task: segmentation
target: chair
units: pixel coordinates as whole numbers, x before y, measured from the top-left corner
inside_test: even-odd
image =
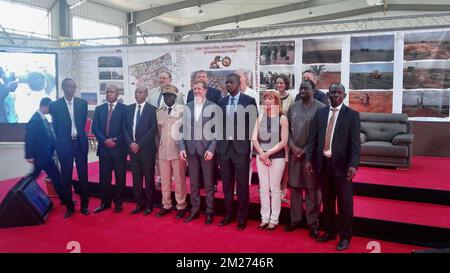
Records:
[[[95,136],[92,132],[92,119],[88,117],[86,120],[85,129],[84,129],[86,133],[88,140],[89,144],[89,148],[94,151],[96,150],[97,146],[97,141]]]
[[[364,165],[403,168],[409,168],[411,162],[412,152],[412,144],[414,136],[411,132],[411,127],[406,114],[376,113],[360,113],[361,129],[360,135],[361,143],[361,153],[360,164]]]

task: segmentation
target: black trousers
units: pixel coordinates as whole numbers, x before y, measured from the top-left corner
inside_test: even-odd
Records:
[[[73,152],[71,156],[65,158],[63,157],[59,157],[61,167],[62,181],[63,191],[72,201],[72,184],[73,164],[75,160],[78,177],[78,183],[81,201],[81,209],[88,209],[89,198],[88,193],[88,163],[87,154],[82,152],[80,148],[79,140],[75,140],[70,144],[72,145],[71,149]]]
[[[319,176],[323,203],[323,224],[325,231],[334,234],[339,233],[341,239],[345,239],[350,240],[352,236],[353,222],[353,185],[352,181],[347,181],[346,177],[340,177],[336,176],[336,172],[331,159],[324,157],[323,162],[322,170]],[[336,200],[337,198],[338,215],[336,215]]]
[[[72,201],[65,191],[63,189],[62,180],[62,176],[55,163],[51,161],[44,164],[39,164],[39,162],[35,163],[33,172],[29,175],[34,179],[42,172],[40,171],[45,171],[47,175],[51,180],[55,190],[59,197],[62,203],[66,206],[68,210],[73,210],[74,206]]]
[[[155,153],[153,154],[145,153],[143,154],[139,152],[138,154],[130,153],[130,166],[132,171],[133,183],[133,189],[136,200],[138,206],[142,206],[150,209],[154,209],[153,208],[155,189]],[[145,190],[143,184],[143,180],[145,180]]]
[[[219,152],[219,161],[223,187],[226,217],[232,217],[232,204],[235,186],[236,183],[237,200],[238,204],[237,217],[239,223],[246,223],[248,214],[249,206],[249,170],[250,158],[248,154],[240,154],[236,152],[233,145],[229,145],[227,153],[221,154]]]
[[[125,186],[126,176],[126,156],[124,155],[115,157],[111,156],[99,156],[100,180],[100,191],[101,201],[103,205],[110,206],[113,199],[116,206],[121,206],[123,201],[123,194]],[[115,184],[115,188],[112,187],[112,173],[114,170]]]

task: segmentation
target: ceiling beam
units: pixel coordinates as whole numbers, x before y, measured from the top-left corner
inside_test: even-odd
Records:
[[[354,16],[372,13],[380,11],[380,12],[384,12],[384,6],[373,6],[369,7],[333,13],[296,20],[286,21],[279,24],[287,24],[300,23],[311,22],[332,20],[344,18]],[[391,11],[434,11],[439,12],[450,11],[450,5],[427,5],[405,4],[388,4],[386,12]]]
[[[298,4],[289,5],[280,7],[279,10],[274,9],[266,10],[235,16],[217,19],[194,24],[176,27],[174,32],[197,31],[213,26],[243,21],[271,15],[284,13],[307,8],[314,7],[314,5],[306,7],[297,7]],[[380,11],[380,12],[384,11],[384,6],[371,6],[357,9],[338,12],[317,16],[313,16],[303,19],[280,22],[279,24],[301,23],[308,22],[332,20],[353,16],[372,13]],[[387,11],[438,11],[442,12],[446,11],[450,11],[450,5],[436,5],[428,4],[430,5],[402,4],[388,4]],[[304,3],[313,2],[311,1],[301,2]],[[287,7],[291,7],[288,10]]]
[[[202,30],[209,27],[231,23],[240,22],[252,19],[268,16],[304,9],[325,5],[333,4],[337,2],[336,0],[310,0],[306,1],[295,3],[273,8],[252,12],[239,15],[222,18],[193,24],[176,27],[174,31],[176,32],[195,31]]]
[[[220,1],[222,0],[185,0],[183,1],[174,3],[155,7],[136,12],[134,13],[135,17],[135,21],[137,26],[144,24],[148,21],[152,20],[161,15],[168,12],[197,6],[201,5],[205,5],[211,3]]]

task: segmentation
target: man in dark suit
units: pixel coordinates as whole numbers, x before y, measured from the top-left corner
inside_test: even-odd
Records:
[[[330,106],[330,102],[327,95],[323,92],[317,89],[314,89],[314,93],[313,97],[314,99],[319,101],[328,106],[329,104]],[[309,70],[305,70],[302,75],[303,80],[309,80],[313,81],[315,85],[317,85],[316,76],[316,75],[313,71]],[[297,101],[301,100],[301,98],[300,94],[297,94],[295,98],[295,101]]]
[[[211,87],[207,87],[206,99],[216,104],[218,104],[219,100],[223,97],[221,91],[215,88]],[[200,81],[205,83],[208,85],[209,82],[208,77],[206,71],[202,70],[196,72],[195,82],[196,82]],[[193,89],[192,89],[188,91],[187,99],[187,103],[194,101],[194,94]]]
[[[63,190],[69,197],[72,201],[72,184],[73,164],[75,160],[78,176],[78,188],[81,199],[81,213],[85,215],[89,215],[88,205],[89,201],[88,190],[88,168],[87,164],[88,148],[88,140],[84,130],[87,117],[87,103],[85,100],[75,97],[76,85],[73,79],[67,78],[62,81],[62,88],[64,92],[64,97],[57,100],[50,104],[49,111],[52,117],[52,121],[57,141],[56,144],[56,150],[61,166]]]
[[[199,181],[202,176],[205,187],[206,193],[206,209],[207,217],[205,222],[207,225],[212,224],[213,220],[214,204],[214,156],[217,142],[214,130],[210,132],[205,129],[205,124],[210,123],[215,121],[217,114],[221,111],[219,107],[206,99],[207,85],[204,81],[196,81],[193,86],[194,94],[194,101],[188,103],[183,114],[183,134],[181,139],[178,143],[180,154],[180,159],[185,160],[187,159],[190,179],[190,192],[191,214],[183,222],[189,222],[199,217],[200,203],[200,188]]]
[[[356,173],[360,158],[360,122],[359,113],[349,108],[342,103],[346,96],[345,87],[340,83],[333,83],[329,89],[328,96],[331,103],[331,107],[326,107],[319,110],[311,122],[309,140],[307,144],[305,170],[307,175],[317,174],[320,180],[323,203],[323,225],[326,233],[317,239],[318,242],[324,242],[336,239],[336,229],[335,225],[336,215],[336,196],[338,204],[337,230],[340,236],[339,242],[336,248],[338,250],[344,250],[348,248],[352,237],[353,215],[353,187],[352,180]]]
[[[233,196],[236,180],[237,186],[238,213],[237,211],[238,224],[237,229],[242,230],[246,229],[249,203],[249,172],[251,141],[251,136],[257,117],[257,108],[255,100],[251,97],[244,94],[239,90],[240,82],[240,76],[234,73],[227,76],[226,81],[226,87],[229,95],[223,98],[219,101],[219,105],[222,109],[223,117],[223,138],[218,143],[219,161],[223,187],[225,205],[226,213],[224,218],[219,224],[219,226],[224,226],[230,223],[232,216],[232,206]]]
[[[157,126],[156,107],[146,102],[148,95],[148,89],[145,87],[137,87],[135,91],[135,98],[137,103],[129,105],[127,109],[127,119],[125,129],[125,139],[128,146],[130,155],[133,180],[133,188],[137,204],[135,209],[130,213],[135,214],[144,209],[144,215],[150,214],[153,209],[155,186],[155,166],[156,148],[155,135],[157,132]],[[145,192],[143,186],[143,178],[145,178]]]
[[[25,158],[28,163],[34,164],[34,170],[30,176],[34,178],[38,176],[43,169],[51,180],[56,191],[61,201],[67,208],[64,218],[68,218],[74,213],[74,206],[72,201],[68,195],[63,190],[61,179],[61,175],[55,150],[56,141],[56,137],[51,124],[48,121],[45,116],[49,111],[49,106],[51,102],[51,98],[43,98],[40,102],[40,108],[31,118],[26,127],[25,142]]]
[[[92,127],[93,132],[97,139],[98,143],[97,154],[99,157],[100,179],[100,185],[101,205],[93,211],[95,214],[111,207],[111,199],[114,199],[115,207],[114,212],[119,214],[122,210],[122,195],[125,187],[126,173],[126,150],[125,141],[123,134],[126,118],[126,106],[118,101],[119,91],[117,86],[113,85],[109,85],[106,90],[106,95],[107,103],[96,107]],[[113,170],[115,177],[115,193],[113,194],[111,184]]]

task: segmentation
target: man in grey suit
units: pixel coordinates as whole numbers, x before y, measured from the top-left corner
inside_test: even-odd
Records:
[[[203,178],[206,192],[206,209],[207,217],[205,223],[208,225],[213,223],[214,201],[214,156],[217,142],[214,130],[214,126],[211,126],[209,132],[207,129],[209,125],[218,124],[215,120],[222,121],[218,114],[221,110],[216,104],[206,99],[207,87],[206,82],[196,81],[193,87],[194,97],[194,101],[187,104],[183,115],[183,133],[181,139],[178,143],[180,154],[180,159],[187,160],[190,180],[190,193],[191,213],[188,217],[184,219],[184,222],[190,222],[194,219],[199,217],[200,201],[200,178]]]
[[[147,101],[149,103],[157,108],[158,111],[162,107],[166,106],[164,101],[162,92],[163,88],[161,88],[165,85],[169,85],[172,84],[172,76],[170,72],[166,71],[163,71],[159,73],[159,81],[160,85],[150,90],[149,91],[149,95]],[[178,92],[176,102],[179,104],[183,105],[184,101],[182,92]]]

